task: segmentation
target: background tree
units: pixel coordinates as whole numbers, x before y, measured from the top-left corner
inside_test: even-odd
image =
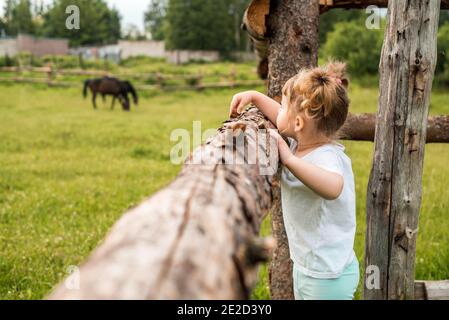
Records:
[[[38,36],[42,36],[42,30],[44,23],[45,8],[43,0],[36,0],[34,1],[33,10],[33,21],[34,27],[35,29],[34,34]]]
[[[6,35],[6,25],[2,17],[0,17],[0,38],[5,37]]]
[[[154,40],[164,40],[165,36],[165,30],[167,21],[166,20],[167,0],[151,0],[147,10],[144,15],[144,19],[145,25],[146,30],[151,33],[151,38]]]
[[[234,36],[234,43],[233,50],[247,50],[249,42],[248,33],[240,28],[241,24],[243,20],[243,16],[245,11],[249,4],[247,0],[230,0],[230,13],[234,20],[233,28]]]
[[[226,34],[226,41],[225,45],[229,44],[229,48],[218,48],[219,51],[234,50],[246,50],[249,44],[248,34],[240,28],[244,12],[248,5],[248,0],[222,0],[215,2],[204,0],[189,1],[187,0],[178,1],[174,0],[151,0],[148,9],[145,13],[145,20],[146,30],[152,35],[152,39],[157,40],[167,40],[169,32],[172,32],[172,44],[175,48],[179,43],[177,36],[179,27],[179,34],[185,33],[185,29],[181,29],[185,25],[196,25],[197,28],[204,27],[209,28],[213,27],[221,35]],[[179,9],[184,11],[184,5],[197,8],[201,5],[201,12],[194,14],[186,12],[174,12]],[[221,25],[216,21],[211,24],[212,17],[205,18],[205,14],[211,14],[218,19],[225,19]],[[215,49],[214,43],[217,42],[208,40],[207,48]],[[195,36],[191,48],[197,48],[199,42]],[[172,10],[169,17],[167,19],[167,13],[169,4]],[[225,30],[218,29],[225,26],[231,29]],[[183,16],[187,21],[181,22]],[[184,43],[182,47],[188,47]],[[184,42],[191,41],[186,39]]]
[[[436,80],[438,84],[445,86],[449,86],[449,58],[448,60],[449,54],[449,21],[439,27],[438,34],[438,52],[436,70]]]
[[[326,42],[327,36],[329,33],[335,30],[335,26],[340,22],[354,21],[358,22],[364,26],[365,25],[365,21],[368,16],[365,12],[365,10],[357,9],[353,9],[349,10],[345,9],[333,9],[328,11],[320,16],[319,37],[320,45],[322,45]]]
[[[170,0],[168,4],[166,17],[168,22],[166,32],[166,48],[171,49],[213,50],[218,50],[222,55],[226,55],[233,48],[234,42],[234,21],[230,7],[230,0],[218,0],[214,1],[202,0]]]
[[[87,45],[97,45],[115,43],[120,38],[121,30],[120,16],[118,11],[114,8],[110,9],[104,0],[55,0],[46,13],[44,14],[43,35],[51,37],[60,37],[69,39],[72,46]],[[80,9],[81,15],[79,31],[75,29],[71,30],[66,28],[65,23],[68,16],[65,11],[68,5],[77,5]]]
[[[449,11],[447,10],[441,10],[440,12],[439,23],[439,28],[447,23],[449,23]]]
[[[4,10],[3,16],[1,20],[2,20],[4,30],[7,35],[13,35],[12,25],[13,11],[14,9],[17,5],[17,0],[6,0],[4,5],[3,12]]]
[[[122,39],[129,40],[144,40],[146,39],[146,35],[141,32],[137,26],[138,25],[132,24],[127,24],[122,33]]]
[[[19,33],[34,34],[35,28],[33,21],[31,1],[29,0],[7,0],[5,4],[3,21],[6,34],[10,36],[14,36]]]
[[[383,28],[377,29],[367,29],[365,23],[361,23],[357,21],[341,22],[334,25],[334,30],[327,35],[327,39],[322,53],[324,57],[331,57],[343,60],[347,62],[350,74],[357,75],[377,75],[383,38]]]

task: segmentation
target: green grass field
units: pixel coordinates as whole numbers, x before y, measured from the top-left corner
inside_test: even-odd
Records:
[[[68,267],[81,263],[99,243],[112,225],[125,210],[166,185],[175,177],[180,168],[169,163],[169,152],[173,144],[169,138],[172,130],[178,128],[192,129],[192,120],[202,120],[202,130],[219,127],[227,117],[229,103],[232,95],[240,90],[207,90],[203,92],[179,92],[143,95],[139,107],[128,114],[123,112],[117,106],[115,111],[109,111],[109,102],[96,111],[91,108],[90,101],[82,99],[80,89],[49,89],[42,86],[13,85],[0,87],[0,299],[41,299],[65,276]],[[449,279],[449,223],[448,190],[449,168],[445,162],[449,159],[449,145],[428,145],[426,149],[423,198],[417,252],[416,279]],[[365,195],[372,158],[372,142],[344,142],[351,158],[356,179],[358,228],[355,247],[359,260],[363,260],[365,224]],[[352,112],[375,112],[377,104],[377,88],[361,88],[355,85],[351,88]],[[432,114],[448,113],[449,93],[434,93],[431,109]],[[262,266],[259,283],[252,294],[254,299],[269,299],[266,268]],[[269,233],[269,216],[263,225],[262,234]]]

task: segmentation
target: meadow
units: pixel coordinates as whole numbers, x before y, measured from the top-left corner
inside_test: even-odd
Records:
[[[170,163],[169,152],[174,143],[170,141],[170,133],[177,128],[192,130],[192,121],[201,120],[202,130],[217,128],[227,119],[229,104],[233,94],[245,89],[210,89],[202,91],[156,92],[142,94],[140,104],[129,113],[122,112],[118,107],[113,111],[109,110],[110,99],[104,105],[98,100],[100,108],[94,112],[88,99],[83,100],[80,89],[49,88],[39,85],[0,85],[0,299],[43,299],[57,282],[65,277],[70,266],[80,264],[101,241],[111,226],[126,209],[135,205],[169,183],[181,168]],[[426,148],[423,188],[423,199],[417,245],[416,279],[449,279],[449,204],[449,168],[446,162],[449,158],[449,145],[429,144]],[[372,160],[373,144],[369,142],[345,142],[346,150],[352,161],[356,181],[357,203],[357,233],[355,247],[359,260],[363,261],[365,233],[365,204],[367,183]],[[375,112],[377,108],[377,87],[353,84],[350,91],[352,112]],[[449,91],[435,90],[432,97],[431,114],[448,114]],[[260,279],[252,295],[252,299],[269,299],[266,264],[260,270]],[[267,235],[270,231],[269,215],[263,225],[261,235]],[[245,66],[249,70],[255,74],[254,67]],[[263,87],[253,89],[263,92]]]

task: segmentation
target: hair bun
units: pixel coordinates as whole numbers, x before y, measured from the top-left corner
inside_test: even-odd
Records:
[[[338,61],[329,61],[329,62],[326,66],[326,70],[329,75],[337,79],[339,83],[345,87],[347,89],[349,85],[349,81],[347,73],[347,68],[345,63]]]
[[[347,93],[347,89],[349,82],[346,72],[346,64],[334,61],[330,61],[327,65],[320,67],[302,69],[298,74],[290,78],[284,85],[282,89],[282,93],[288,100],[288,105],[292,105],[297,112],[305,112],[306,116],[315,120],[317,124],[317,129],[324,132],[328,135],[334,134],[344,123],[348,114],[349,100]]]
[[[315,70],[311,72],[311,80],[315,85],[320,86],[326,85],[330,82],[330,78],[326,70],[320,69],[315,69]]]

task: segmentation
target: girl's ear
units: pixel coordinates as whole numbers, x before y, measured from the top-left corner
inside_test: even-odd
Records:
[[[295,118],[294,125],[294,130],[295,132],[299,132],[303,129],[304,125],[304,119],[301,115],[297,115]]]

